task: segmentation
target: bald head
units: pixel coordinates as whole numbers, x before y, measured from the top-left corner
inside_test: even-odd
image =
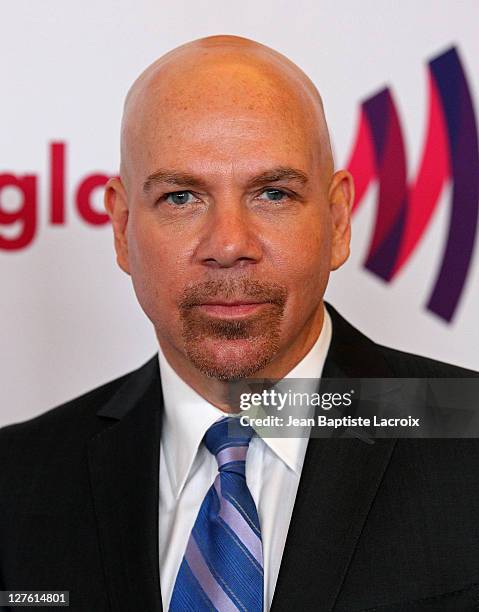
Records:
[[[318,156],[318,171],[326,178],[330,178],[334,170],[329,139],[321,98],[315,86],[299,67],[279,53],[266,46],[245,38],[222,35],[204,38],[187,43],[165,54],[148,67],[131,86],[125,102],[121,135],[121,178],[127,188],[139,159],[149,153],[149,143],[153,135],[161,133],[173,145],[175,138],[175,130],[195,128],[200,131],[202,125],[208,125],[211,132],[212,120],[216,119],[217,139],[227,139],[229,135],[237,135],[255,120],[259,130],[262,118],[285,125],[308,141],[311,148]]]

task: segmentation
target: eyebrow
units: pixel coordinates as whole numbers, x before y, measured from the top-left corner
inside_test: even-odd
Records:
[[[143,192],[148,194],[152,187],[158,184],[167,184],[175,186],[189,187],[204,186],[204,182],[199,178],[192,175],[179,172],[172,172],[161,169],[149,175],[143,185]]]
[[[280,166],[269,170],[268,170],[252,178],[248,183],[248,187],[255,187],[267,184],[283,181],[295,181],[304,185],[308,182],[308,178],[305,173],[297,169],[290,167]]]
[[[156,184],[166,184],[174,186],[189,187],[195,187],[206,188],[206,183],[200,178],[190,174],[159,169],[148,176],[143,185],[143,191],[147,194]],[[247,184],[251,189],[262,185],[276,183],[282,181],[295,181],[304,185],[308,182],[308,178],[306,174],[300,170],[291,167],[283,166],[279,166],[263,172],[249,180]]]

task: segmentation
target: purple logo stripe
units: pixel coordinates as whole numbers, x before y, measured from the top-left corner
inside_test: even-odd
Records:
[[[185,554],[185,558],[194,576],[209,599],[223,612],[237,612],[238,609],[224,591],[215,578],[207,566],[193,536],[189,541]]]
[[[387,282],[391,280],[401,242],[407,206],[406,159],[405,149],[399,117],[391,92],[386,88],[362,104],[362,108],[368,120],[371,131],[379,189],[375,224],[365,264],[366,268]]]
[[[476,237],[479,212],[479,147],[474,107],[467,81],[457,50],[454,47],[431,62],[430,67],[437,84],[446,119],[453,179],[453,193],[448,236],[439,273],[427,305],[429,309],[447,321],[451,321],[457,307],[471,263]]]

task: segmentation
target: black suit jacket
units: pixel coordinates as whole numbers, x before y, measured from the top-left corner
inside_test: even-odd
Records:
[[[156,355],[142,367],[38,417],[0,430],[0,590],[70,590],[70,610],[85,612],[151,612],[161,610],[158,541],[159,446],[161,429],[162,393]],[[382,439],[370,444],[358,439],[310,439],[272,605],[272,612],[307,611],[451,611],[479,609],[479,442],[474,439]],[[323,377],[468,377],[474,373],[378,345],[356,330],[327,303],[333,324],[332,341],[323,372]]]

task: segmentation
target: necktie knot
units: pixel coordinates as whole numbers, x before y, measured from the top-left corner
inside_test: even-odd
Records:
[[[245,462],[248,449],[251,438],[254,432],[251,426],[247,425],[242,425],[238,417],[224,417],[212,424],[207,431],[204,438],[204,442],[209,451],[215,456],[217,461],[219,470],[238,471],[244,475],[245,471]]]

